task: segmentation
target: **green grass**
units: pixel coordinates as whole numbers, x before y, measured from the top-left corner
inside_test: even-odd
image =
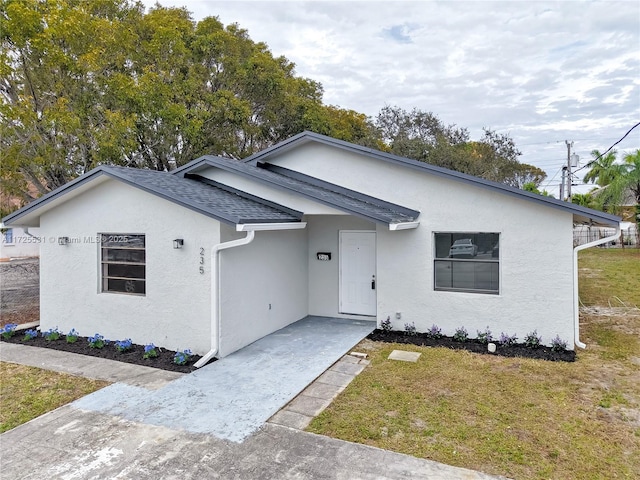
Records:
[[[624,305],[640,307],[640,249],[633,248],[619,249],[603,249],[593,248],[579,252],[579,267],[580,299],[584,305],[593,305],[619,307]]]
[[[604,314],[588,308],[581,316],[583,339],[589,346],[574,363],[556,363],[537,360],[505,358],[437,348],[379,344],[365,340],[357,349],[368,351],[372,362],[328,408],[309,425],[309,431],[459,466],[518,479],[560,479],[637,478],[640,471],[640,348],[640,312],[632,307],[640,304],[640,259],[638,251],[593,249],[580,254],[582,301],[587,305],[605,305]],[[396,362],[386,359],[393,349],[419,351],[422,355],[417,363]],[[615,308],[609,308],[609,300],[616,297],[620,300]]]
[[[65,374],[0,361],[0,426],[0,433],[7,431],[36,417],[61,406],[107,385],[107,382],[86,379]]]

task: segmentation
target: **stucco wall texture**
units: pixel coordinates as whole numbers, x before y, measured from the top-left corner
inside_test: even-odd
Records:
[[[275,164],[420,211],[420,225],[416,230],[391,231],[384,225],[377,225],[378,322],[390,316],[396,329],[403,329],[405,323],[414,322],[419,331],[425,331],[433,324],[440,326],[445,334],[452,335],[457,327],[464,326],[472,335],[488,326],[497,337],[502,332],[516,335],[521,339],[536,328],[546,345],[557,335],[568,341],[571,349],[574,340],[573,307],[572,215],[568,213],[478,187],[421,172],[317,143],[310,143],[284,153],[270,161]],[[434,290],[434,236],[435,232],[496,232],[500,234],[500,294],[492,295]],[[395,312],[401,312],[401,320],[395,320]]]
[[[200,174],[305,213],[306,230],[258,231],[252,244],[220,252],[221,357],[308,315],[354,318],[339,313],[339,232],[343,230],[376,231],[377,321],[390,317],[396,329],[403,329],[405,323],[413,323],[422,332],[437,324],[447,336],[463,325],[472,335],[488,326],[496,336],[503,332],[522,337],[535,329],[547,345],[557,334],[573,346],[572,214],[448,179],[312,142],[268,160],[275,164],[420,211],[418,229],[395,231],[304,198],[220,170],[208,169]],[[245,236],[231,227],[116,180],[103,181],[42,214],[40,235],[44,238],[70,237],[73,241],[65,247],[48,241],[41,244],[41,329],[57,327],[65,333],[75,327],[83,336],[99,333],[112,340],[130,338],[137,344],[151,343],[171,349],[189,348],[200,355],[210,350],[211,286],[211,249],[215,244]],[[499,295],[434,290],[434,235],[438,232],[491,232],[500,234]],[[100,245],[95,239],[101,233],[146,235],[146,296],[101,292]],[[331,261],[317,261],[316,252],[332,252]],[[184,238],[184,248],[173,249],[174,238]]]
[[[69,237],[72,243],[62,246],[55,241],[45,241],[41,246],[41,330],[57,327],[65,333],[74,328],[84,337],[98,333],[111,340],[131,338],[134,343],[143,344],[151,343],[170,349],[189,349],[199,354],[207,353],[210,346],[210,249],[220,241],[219,222],[115,180],[109,180],[43,214],[41,218],[41,234],[43,238]],[[144,234],[146,241],[146,292],[145,296],[101,292],[100,244],[94,240],[99,233],[128,234]],[[184,238],[184,248],[173,249],[175,238]],[[200,273],[200,248],[204,248],[204,273]]]

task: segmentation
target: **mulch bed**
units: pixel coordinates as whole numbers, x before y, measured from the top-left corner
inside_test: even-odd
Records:
[[[40,336],[23,342],[24,332],[17,332],[8,339],[1,338],[3,342],[46,348],[123,362],[176,372],[189,373],[197,369],[192,365],[202,357],[194,354],[185,365],[179,365],[173,362],[175,351],[157,347],[158,357],[147,359],[143,358],[144,346],[133,344],[130,350],[119,352],[112,342],[100,349],[88,347],[88,338],[79,336],[77,341],[73,343],[68,343],[63,335],[59,340],[49,341]]]
[[[442,347],[460,350],[465,350],[476,353],[509,357],[517,357],[539,359],[551,361],[560,361],[571,362],[575,361],[576,357],[575,351],[555,351],[548,347],[541,346],[533,349],[522,344],[517,344],[510,346],[503,346],[495,342],[497,347],[495,353],[488,352],[487,345],[472,339],[462,342],[456,341],[451,337],[432,338],[423,333],[418,333],[410,335],[402,331],[384,331],[380,329],[376,329],[366,338],[378,342],[410,344],[419,346]]]

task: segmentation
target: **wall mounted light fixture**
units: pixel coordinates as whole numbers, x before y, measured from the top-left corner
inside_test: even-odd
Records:
[[[180,238],[178,239],[174,239],[173,242],[173,247],[174,249],[178,249],[182,248],[184,244],[184,240]]]
[[[69,237],[65,237],[67,236],[63,237],[58,237],[58,244],[61,245],[68,245],[69,243]]]

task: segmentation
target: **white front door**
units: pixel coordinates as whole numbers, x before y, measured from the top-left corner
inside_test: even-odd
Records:
[[[352,231],[342,231],[339,233],[340,239],[339,257],[340,275],[340,313],[375,316],[377,312],[376,305],[377,301],[376,292],[377,285],[376,272],[376,232]]]

